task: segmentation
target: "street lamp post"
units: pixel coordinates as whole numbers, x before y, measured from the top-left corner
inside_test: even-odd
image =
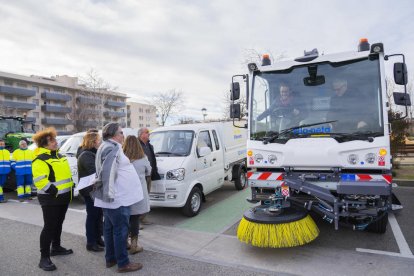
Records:
[[[205,118],[207,115],[207,109],[205,108],[203,108],[201,109],[203,117],[203,121],[205,122]]]

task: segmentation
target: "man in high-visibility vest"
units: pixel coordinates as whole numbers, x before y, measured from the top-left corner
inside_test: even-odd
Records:
[[[24,139],[19,142],[19,149],[17,149],[13,152],[12,157],[11,166],[15,171],[16,177],[17,195],[20,201],[24,201],[24,199],[31,199],[31,185],[33,184],[32,169],[32,162],[34,158],[34,153],[27,148],[27,143]]]
[[[10,152],[6,149],[5,148],[5,144],[4,140],[0,139],[0,203],[3,203],[7,201],[4,197],[3,192],[3,187],[7,179],[7,177],[11,170],[10,161]]]

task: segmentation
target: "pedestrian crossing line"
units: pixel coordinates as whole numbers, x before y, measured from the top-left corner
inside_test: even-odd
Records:
[[[218,203],[202,211],[196,216],[188,219],[184,222],[176,225],[177,228],[213,233],[222,233],[230,227],[240,219],[242,218],[244,211],[251,207],[252,205],[246,201],[246,197],[250,194],[250,190],[251,189],[247,188]]]

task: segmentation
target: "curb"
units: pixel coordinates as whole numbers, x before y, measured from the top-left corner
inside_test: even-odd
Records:
[[[393,182],[397,184],[399,186],[410,187],[414,187],[414,180],[398,179],[393,179]]]

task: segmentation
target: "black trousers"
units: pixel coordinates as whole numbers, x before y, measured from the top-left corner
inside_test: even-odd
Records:
[[[42,257],[50,257],[50,247],[59,247],[61,244],[61,239],[62,227],[69,204],[64,204],[64,205],[42,206],[44,226],[40,235],[40,249]]]
[[[139,232],[139,221],[140,215],[130,215],[130,220],[129,218],[130,226],[129,232],[131,237],[135,237],[138,236]]]

